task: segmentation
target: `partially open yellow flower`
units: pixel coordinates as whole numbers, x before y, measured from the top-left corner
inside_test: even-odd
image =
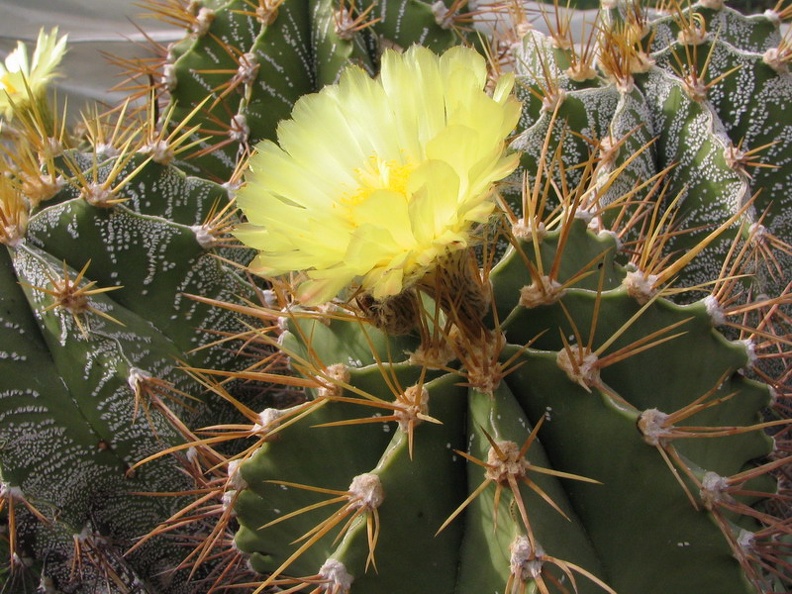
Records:
[[[247,182],[237,199],[249,222],[238,229],[235,236],[260,252],[249,268],[267,277],[300,271],[307,277],[298,288],[297,299],[309,305],[333,299],[343,288],[357,285],[377,299],[395,295],[423,277],[443,255],[468,246],[473,225],[486,222],[494,209],[493,184],[516,169],[518,155],[505,155],[506,139],[519,120],[520,104],[510,95],[514,78],[502,76],[491,96],[486,93],[487,71],[485,60],[472,49],[457,47],[440,56],[416,45],[402,54],[387,50],[382,57],[381,75],[374,80],[358,67],[346,68],[338,83],[297,101],[290,119],[280,123],[277,133],[279,145],[267,140],[261,143],[251,160]]]
[[[40,97],[49,82],[56,74],[55,70],[66,51],[67,35],[57,39],[58,28],[54,28],[49,34],[42,29],[39,34],[33,56],[29,60],[27,46],[19,41],[17,47],[5,58],[5,64],[0,63],[0,110],[7,119],[11,119],[15,108],[22,109],[30,102]]]

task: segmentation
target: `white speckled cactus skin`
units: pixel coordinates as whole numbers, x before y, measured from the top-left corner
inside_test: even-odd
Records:
[[[684,300],[711,294],[720,307],[737,300],[776,299],[783,313],[763,322],[758,312],[750,323],[774,327],[776,336],[788,334],[788,289],[792,234],[790,159],[792,81],[784,64],[771,59],[788,46],[779,31],[779,17],[774,13],[745,17],[726,7],[715,9],[696,4],[676,16],[638,17],[628,4],[603,12],[600,69],[581,79],[571,65],[581,60],[571,50],[561,50],[555,37],[532,32],[519,45],[517,63],[525,103],[523,131],[513,145],[524,152],[525,171],[535,172],[549,125],[556,129],[549,151],[563,138],[564,170],[551,173],[573,187],[585,172],[572,166],[597,158],[595,176],[578,208],[589,211],[592,228],[610,229],[617,209],[606,210],[609,203],[626,195],[658,203],[657,216],[672,212],[675,228],[683,232],[666,240],[660,252],[667,255],[689,251],[721,224],[729,226],[675,276],[675,284],[702,289],[679,297]],[[767,367],[775,378],[782,378],[788,366],[767,350]],[[740,283],[724,280],[729,275],[745,275]],[[640,31],[627,41],[620,31]],[[633,264],[639,269],[646,264],[633,254]],[[610,181],[608,173],[619,170],[619,176]],[[657,271],[638,270],[648,278]],[[745,213],[728,223],[741,208]],[[640,241],[636,249],[646,249],[646,243]],[[627,233],[623,241],[636,239]]]
[[[104,591],[108,580],[117,573],[124,584],[138,583],[138,592],[193,592],[197,586],[186,583],[186,572],[170,574],[185,556],[180,542],[156,539],[125,556],[137,539],[157,527],[190,501],[190,497],[152,497],[147,493],[188,491],[194,484],[180,468],[190,464],[184,455],[159,459],[131,471],[137,462],[185,440],[184,426],[173,426],[167,417],[177,412],[190,426],[202,426],[228,417],[229,408],[211,411],[213,400],[180,366],[232,369],[241,365],[232,349],[210,346],[218,332],[234,333],[241,327],[236,317],[188,298],[190,294],[214,296],[228,302],[252,293],[253,288],[215,256],[224,251],[207,241],[213,230],[205,225],[212,209],[228,199],[225,188],[135,156],[120,172],[113,170],[119,157],[107,157],[96,163],[93,156],[69,150],[56,160],[56,175],[68,180],[54,196],[29,213],[23,235],[2,248],[0,380],[0,434],[3,444],[0,459],[4,514],[10,514],[15,539],[9,553],[17,556],[6,579],[13,592],[25,592],[28,584],[46,580],[65,593]],[[107,193],[127,200],[118,204],[91,204],[85,199],[109,178],[132,170],[143,164],[126,188]],[[60,291],[70,283],[75,296],[69,300]],[[71,173],[79,168],[92,183]]]

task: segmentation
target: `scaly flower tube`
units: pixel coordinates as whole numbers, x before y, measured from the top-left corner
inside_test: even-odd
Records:
[[[505,153],[506,139],[518,122],[521,106],[511,95],[513,76],[501,76],[491,96],[486,93],[487,71],[485,59],[472,49],[456,47],[439,56],[417,45],[402,54],[389,50],[383,54],[381,73],[375,80],[359,67],[347,67],[336,84],[301,98],[295,105],[291,119],[281,122],[277,131],[278,144],[264,140],[251,158],[245,185],[236,198],[248,221],[234,233],[242,242],[260,251],[249,267],[257,274],[272,276],[302,272],[296,297],[309,306],[331,300],[346,288],[360,288],[378,300],[397,295],[418,281],[445,256],[470,245],[473,226],[486,222],[495,209],[493,186],[517,167],[518,155]]]
[[[24,109],[30,102],[35,101],[42,95],[47,85],[56,75],[55,69],[61,61],[66,50],[67,35],[57,38],[58,29],[54,28],[50,33],[40,31],[32,58],[29,60],[27,46],[22,42],[18,42],[17,47],[6,57],[4,65],[0,63],[0,112],[9,120],[13,117],[15,109]]]

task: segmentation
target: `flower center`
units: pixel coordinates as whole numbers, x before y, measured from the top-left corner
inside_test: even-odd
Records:
[[[359,186],[349,193],[343,196],[340,201],[344,205],[352,207],[365,203],[375,191],[385,190],[399,194],[408,200],[407,185],[410,176],[415,167],[411,164],[404,164],[395,160],[385,161],[376,155],[372,155],[364,167],[358,168],[355,172]]]

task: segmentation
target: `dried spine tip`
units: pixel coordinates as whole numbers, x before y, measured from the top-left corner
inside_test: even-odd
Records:
[[[227,133],[231,139],[238,142],[247,142],[250,134],[250,129],[247,123],[247,117],[243,114],[236,114],[231,118],[230,127]]]
[[[565,101],[566,97],[566,92],[560,88],[556,88],[554,89],[549,89],[547,93],[543,96],[541,110],[550,113],[554,112],[556,107]]]
[[[131,390],[137,394],[141,388],[141,385],[144,384],[153,377],[151,374],[137,367],[132,367],[129,372],[127,382]]]
[[[439,26],[443,29],[450,29],[453,25],[455,14],[445,6],[444,0],[437,0],[431,4],[431,10],[437,24]]]
[[[492,394],[499,385],[505,374],[503,365],[499,360],[501,352],[506,345],[505,335],[501,333],[488,333],[483,339],[474,343],[470,343],[461,338],[458,348],[466,353],[463,357],[467,371],[467,382],[469,386],[485,394]]]
[[[599,152],[598,150],[599,166],[611,168],[614,164],[617,157],[618,157],[621,145],[619,141],[614,140],[611,136],[604,136],[599,142]]]
[[[531,308],[554,303],[564,296],[565,291],[559,282],[545,275],[540,277],[538,280],[534,279],[531,284],[523,287],[520,291],[519,305],[527,308]]]
[[[691,76],[685,76],[683,80],[683,87],[686,93],[691,100],[697,103],[701,103],[707,99],[708,88],[701,79]]]
[[[755,534],[745,529],[741,529],[737,538],[736,541],[739,548],[744,554],[749,555],[755,551],[756,545],[756,538]]]
[[[177,87],[177,79],[175,71],[175,66],[170,63],[163,65],[162,71],[162,75],[160,81],[165,88],[168,92],[174,92]]]
[[[10,500],[17,501],[26,501],[22,491],[20,487],[16,486],[11,486],[7,483],[3,481],[0,481],[0,499]]]
[[[656,409],[646,409],[640,416],[638,422],[638,427],[646,443],[653,446],[662,446],[664,441],[669,435],[670,428],[668,424],[669,415]]]
[[[762,58],[763,62],[779,74],[787,74],[789,71],[788,63],[790,59],[789,53],[781,50],[780,48],[770,48],[764,53]]]
[[[615,247],[615,251],[618,252],[622,251],[623,245],[621,239],[618,233],[605,227],[601,217],[594,217],[588,226],[589,229],[597,234],[601,238],[609,237]]]
[[[736,171],[744,172],[744,168],[747,156],[745,152],[733,144],[729,144],[724,150],[724,158],[728,167]]]
[[[94,532],[89,524],[86,524],[79,533],[72,534],[74,540],[81,542],[86,542],[94,539],[94,537],[99,536],[96,532]]]
[[[555,31],[551,27],[550,34],[548,40],[551,46],[551,47],[565,51],[570,50],[573,46],[573,44],[568,37]]]
[[[10,247],[15,247],[23,242],[27,228],[28,222],[28,207],[20,194],[16,190],[9,188],[2,188],[9,193],[0,200],[0,243],[4,244]],[[4,186],[8,183],[4,177],[3,182]]]
[[[32,175],[22,172],[21,176],[23,181],[21,187],[22,192],[29,201],[32,206],[37,206],[41,203],[55,196],[67,183],[63,176],[55,176],[48,174],[36,174]],[[97,145],[96,150],[99,156],[106,154],[109,158],[116,155],[108,153],[108,149],[102,149],[103,145]]]
[[[95,152],[100,158],[107,159],[113,158],[119,156],[121,153],[120,149],[110,144],[99,142],[94,147]]]
[[[319,575],[328,582],[323,586],[322,590],[326,592],[331,592],[334,594],[345,594],[349,592],[354,579],[352,575],[347,570],[341,561],[331,558],[326,561],[319,570]]]
[[[532,546],[530,541],[525,535],[520,535],[510,544],[510,568],[511,572],[520,582],[524,582],[538,578],[541,574],[545,554],[543,549],[538,545]]]
[[[525,20],[522,20],[514,25],[514,33],[519,41],[524,38],[534,29],[533,25],[529,22]]]
[[[252,52],[247,52],[241,56],[239,65],[236,73],[234,79],[246,85],[252,84],[256,79],[260,67],[257,55]]]
[[[438,340],[433,340],[428,344],[422,343],[416,351],[410,353],[409,360],[410,365],[432,369],[443,369],[447,367],[449,363],[455,360],[457,356],[450,342],[443,337]]]
[[[573,81],[578,82],[583,82],[595,79],[599,76],[597,72],[589,63],[581,62],[573,66],[570,66],[565,72],[568,77]]]
[[[764,225],[755,222],[750,225],[748,231],[748,241],[757,245],[766,245],[768,241],[768,237],[770,233]]]
[[[683,45],[692,46],[700,45],[706,42],[708,36],[706,30],[693,25],[691,25],[680,30],[677,36],[678,42]]]
[[[278,8],[283,0],[263,0],[257,8],[256,7],[255,13],[257,20],[266,26],[270,25],[276,20],[278,13]]]
[[[165,139],[160,139],[148,143],[139,150],[140,154],[151,155],[152,160],[156,163],[163,165],[169,164],[172,160],[175,154],[169,143]]]
[[[581,201],[581,203],[575,210],[573,214],[574,219],[583,221],[587,226],[592,221],[595,216],[597,208],[595,205],[588,206]],[[588,196],[583,196],[583,201],[590,197],[590,195],[587,191]]]
[[[643,74],[649,72],[656,62],[650,55],[643,51],[640,50],[633,53],[630,57],[629,66],[629,70],[631,74]]]
[[[228,461],[227,472],[228,477],[227,486],[233,490],[239,490],[247,488],[248,484],[242,476],[240,469],[242,462],[243,461],[236,459]]]
[[[755,366],[758,359],[758,356],[756,352],[756,347],[755,342],[750,338],[739,341],[743,346],[745,350],[748,361],[747,362],[746,367],[750,368]]]
[[[721,476],[714,472],[708,471],[703,476],[701,483],[700,495],[705,508],[711,511],[718,503],[730,503],[734,501],[727,491],[729,487],[728,479]]]
[[[253,425],[252,433],[257,434],[265,434],[277,427],[280,423],[280,419],[284,414],[282,410],[271,408],[267,408],[258,415],[258,422]]]
[[[528,242],[532,240],[535,234],[540,242],[547,236],[547,229],[545,223],[540,221],[534,225],[530,225],[524,218],[520,218],[517,222],[512,225],[511,231],[515,238]]]
[[[780,26],[782,19],[780,14],[776,11],[772,9],[764,10],[763,16],[773,23],[775,26]]]
[[[369,510],[375,510],[381,505],[385,497],[381,482],[379,476],[373,473],[363,473],[353,478],[348,490],[350,500],[354,507]]]
[[[615,77],[614,83],[618,91],[622,94],[631,94],[635,87],[635,83],[634,78],[630,75]]]
[[[208,225],[194,225],[190,227],[193,232],[198,243],[203,249],[211,249],[217,245],[217,239]]]
[[[114,192],[111,190],[98,183],[92,182],[82,189],[81,196],[87,203],[93,206],[104,208],[110,207],[120,202],[120,200],[116,198]]]
[[[211,25],[215,18],[215,11],[206,7],[201,7],[199,10],[194,22],[191,27],[191,31],[195,36],[200,37],[204,36],[208,32]]]
[[[335,27],[335,34],[341,39],[347,41],[354,39],[356,32],[356,23],[351,13],[347,8],[342,6],[334,15]]]
[[[45,142],[43,154],[41,157],[48,158],[55,158],[60,156],[64,153],[64,148],[63,144],[59,138],[52,137],[48,137]]]
[[[237,490],[231,489],[223,492],[221,499],[222,508],[224,512],[230,513],[232,517],[236,517],[236,512],[234,508],[234,504],[236,499],[237,494]]]
[[[507,484],[510,477],[514,477],[521,478],[525,477],[529,463],[521,455],[520,446],[512,441],[498,441],[495,447],[490,447],[488,454],[485,474],[486,478],[500,484]]]

